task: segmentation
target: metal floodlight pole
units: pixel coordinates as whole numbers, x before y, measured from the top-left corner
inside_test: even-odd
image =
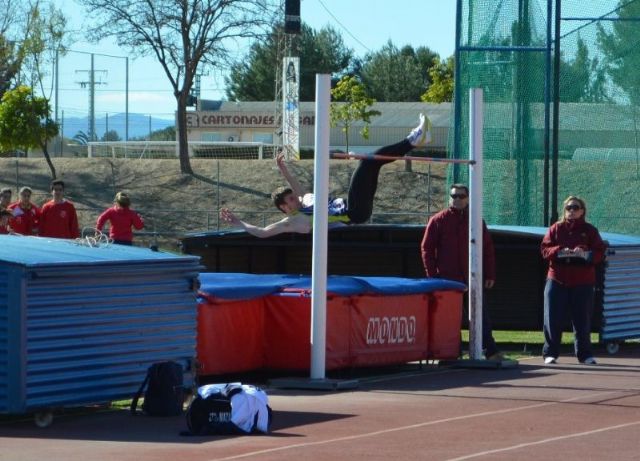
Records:
[[[478,360],[482,358],[482,320],[483,298],[483,224],[482,220],[483,198],[483,93],[481,88],[471,88],[469,92],[469,158],[470,162],[469,169],[469,262],[468,282],[469,290],[468,296],[469,302],[469,325],[470,337],[469,342],[471,359]]]
[[[325,379],[326,331],[327,271],[328,225],[329,151],[329,123],[330,89],[331,82],[329,74],[316,74],[315,150],[314,155],[314,189],[312,277],[311,354],[311,379]]]

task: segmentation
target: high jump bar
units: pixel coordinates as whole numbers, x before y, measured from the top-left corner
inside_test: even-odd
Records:
[[[330,159],[344,159],[367,160],[365,159],[374,160],[406,160],[428,162],[460,164],[467,164],[472,165],[476,163],[476,160],[462,159],[436,158],[431,157],[411,156],[406,156],[408,155],[397,157],[398,156],[378,155],[352,154],[339,152],[337,153],[330,153]]]

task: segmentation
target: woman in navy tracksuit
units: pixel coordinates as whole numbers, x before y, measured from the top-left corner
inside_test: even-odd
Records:
[[[606,247],[595,227],[585,221],[586,206],[583,200],[575,196],[570,196],[563,202],[563,219],[551,226],[548,230],[541,244],[542,257],[548,262],[549,266],[544,295],[544,337],[543,356],[546,364],[556,363],[559,353],[563,326],[567,309],[570,313],[574,334],[575,353],[579,362],[592,365],[596,363],[592,353],[590,339],[596,277],[596,265],[603,261]]]

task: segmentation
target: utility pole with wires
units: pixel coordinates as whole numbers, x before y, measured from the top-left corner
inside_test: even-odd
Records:
[[[81,73],[88,73],[88,80],[77,82],[82,88],[89,88],[89,119],[87,136],[89,141],[93,141],[97,140],[95,129],[95,89],[96,85],[106,85],[107,83],[100,80],[96,81],[96,74],[107,76],[107,70],[95,70],[94,65],[94,54],[91,52],[91,68],[88,70],[75,70],[76,74]]]

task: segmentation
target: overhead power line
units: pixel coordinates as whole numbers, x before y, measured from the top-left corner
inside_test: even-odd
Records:
[[[340,27],[358,43],[364,48],[371,53],[371,49],[370,49],[352,33],[351,32],[348,28],[341,23],[337,18],[326,6],[322,1],[323,0],[317,0],[323,8],[334,20]]]

